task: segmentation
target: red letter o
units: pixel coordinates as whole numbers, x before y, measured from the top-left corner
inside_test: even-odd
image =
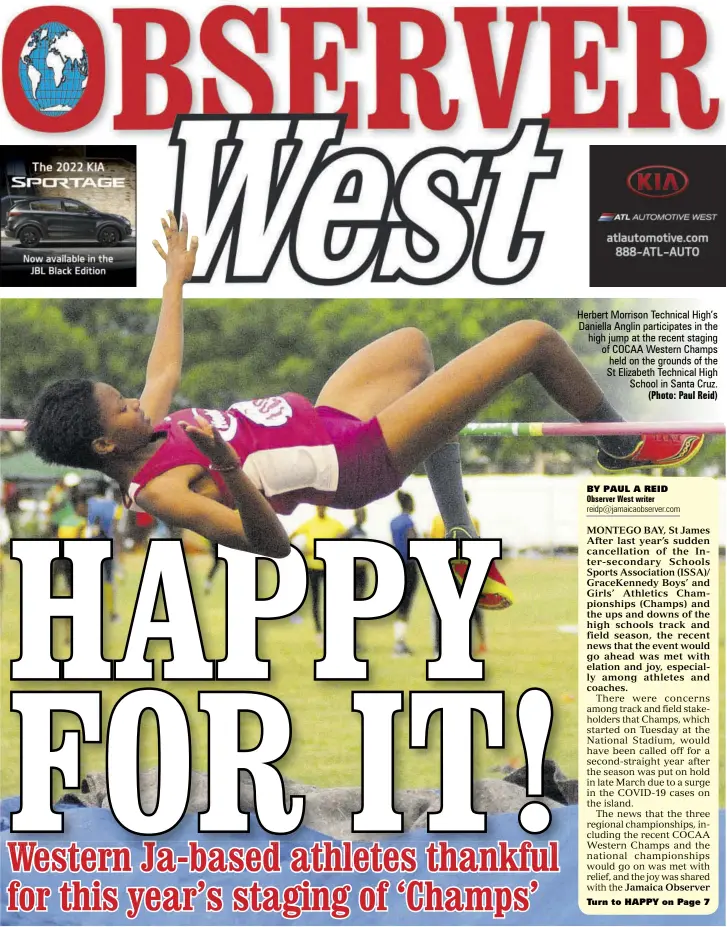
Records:
[[[8,26],[3,46],[2,80],[7,110],[16,122],[28,129],[41,132],[66,132],[79,129],[91,122],[97,115],[103,101],[105,84],[105,58],[103,38],[96,22],[88,15],[76,9],[62,6],[49,6],[27,10],[16,17]],[[79,101],[73,109],[61,116],[50,117],[34,109],[26,98],[21,85],[18,70],[20,54],[25,42],[35,29],[46,22],[61,22],[80,37],[87,53],[89,81]]]

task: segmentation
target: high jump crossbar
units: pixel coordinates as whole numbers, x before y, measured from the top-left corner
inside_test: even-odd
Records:
[[[725,434],[725,425],[720,423],[670,422],[620,422],[604,423],[546,422],[495,423],[485,422],[475,422],[467,425],[461,433],[468,436],[521,437],[567,436],[572,437],[594,437],[612,435],[674,434]],[[0,432],[24,430],[26,423],[24,419],[0,419]]]
[[[607,423],[551,422],[539,422],[503,423],[475,422],[467,425],[462,431],[462,435],[504,437],[508,436],[527,437],[559,436],[580,437],[595,437],[613,435],[680,434],[725,434],[725,425],[718,423],[672,422],[611,422]]]

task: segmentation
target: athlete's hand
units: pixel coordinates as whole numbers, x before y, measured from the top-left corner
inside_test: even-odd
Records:
[[[196,415],[197,426],[185,422],[180,425],[195,445],[210,461],[213,466],[217,469],[239,468],[240,462],[238,455],[228,442],[223,439],[216,428],[206,419],[200,416]]]
[[[197,236],[192,237],[188,245],[188,228],[186,215],[182,213],[182,225],[178,228],[176,218],[171,210],[168,210],[166,219],[161,220],[167,244],[167,252],[165,252],[161,244],[156,240],[152,242],[157,252],[165,262],[167,267],[167,281],[185,282],[190,279],[193,274],[198,244]]]

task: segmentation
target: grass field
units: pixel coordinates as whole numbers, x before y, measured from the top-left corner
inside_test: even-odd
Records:
[[[502,568],[518,600],[515,608],[487,614],[486,680],[478,683],[426,682],[425,660],[431,657],[430,608],[426,591],[421,584],[412,617],[409,642],[415,651],[413,658],[393,658],[391,618],[359,623],[359,635],[370,661],[369,682],[324,681],[313,683],[313,660],[322,654],[315,640],[308,604],[301,625],[285,619],[260,623],[259,656],[273,661],[271,682],[203,682],[203,689],[251,689],[276,695],[286,704],[292,719],[293,737],[290,749],[277,766],[285,774],[306,783],[322,786],[360,784],[360,717],[350,709],[351,689],[466,689],[504,690],[506,694],[505,749],[486,749],[482,727],[476,737],[475,777],[498,776],[494,769],[512,760],[521,765],[524,757],[515,715],[519,695],[527,688],[539,685],[551,695],[555,715],[546,753],[570,776],[577,776],[577,635],[558,631],[558,627],[577,624],[577,565],[575,559],[510,561]],[[2,796],[19,792],[18,717],[9,711],[9,661],[18,656],[19,577],[16,563],[6,561],[3,601],[2,650]],[[440,771],[438,720],[430,726],[430,745],[425,751],[408,749],[408,711],[396,717],[397,788],[438,786]],[[203,579],[211,559],[203,555],[188,558],[206,651],[209,658],[221,658],[224,652],[224,579],[220,570],[211,595],[203,594]],[[131,554],[125,561],[126,576],[119,584],[119,608],[124,620],[106,627],[106,657],[120,659],[136,594],[142,558]],[[207,717],[197,711],[197,683],[156,681],[181,699],[191,723],[194,769],[206,769]],[[104,769],[105,743],[82,746],[83,772]],[[104,721],[117,700],[136,684],[116,681],[103,684]],[[156,734],[151,725],[142,724],[141,768],[155,764]],[[246,717],[242,730],[242,746],[252,747],[260,737],[257,719]],[[56,621],[56,657],[67,655],[64,622]],[[14,689],[64,688],[56,682],[13,683]],[[149,655],[162,659],[170,656],[167,644],[150,644]],[[74,689],[98,689],[99,683],[74,683]],[[62,791],[58,776],[56,792]]]

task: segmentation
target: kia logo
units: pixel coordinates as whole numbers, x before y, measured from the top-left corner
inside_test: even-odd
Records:
[[[665,165],[650,165],[636,169],[629,174],[626,181],[629,188],[636,194],[651,198],[667,198],[681,193],[687,188],[689,181],[687,174],[678,168]]]

